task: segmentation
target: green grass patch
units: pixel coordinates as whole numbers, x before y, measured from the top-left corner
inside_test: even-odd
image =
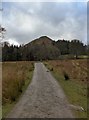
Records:
[[[2,117],[5,118],[7,114],[8,114],[16,103],[17,101],[14,102],[10,104],[11,103],[8,103],[2,106]]]
[[[88,55],[81,55],[77,57],[80,59],[88,59],[89,57]]]

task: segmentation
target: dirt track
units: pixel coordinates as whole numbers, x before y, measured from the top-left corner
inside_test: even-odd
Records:
[[[55,79],[53,77],[51,74],[42,63],[35,63],[35,68],[33,78],[31,83],[28,87],[26,91],[22,97],[20,98],[19,102],[18,102],[10,113],[7,117],[8,118],[73,118],[73,116],[69,107],[69,104],[65,95],[62,89]]]

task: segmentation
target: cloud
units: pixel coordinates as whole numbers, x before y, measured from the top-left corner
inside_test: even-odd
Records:
[[[10,43],[10,45],[14,45],[19,46],[20,45],[16,40],[12,39],[8,39],[0,42],[5,42],[3,41]]]
[[[73,3],[73,2],[68,3],[62,2],[64,3],[52,2],[40,2],[34,3],[30,2],[24,3],[23,2],[19,3],[18,2],[12,3],[6,3],[8,2],[2,4],[4,9],[3,14],[3,24],[6,28],[7,32],[6,33],[6,38],[9,39],[13,39],[17,41],[18,43],[23,44],[27,43],[34,39],[43,35],[46,35],[52,38],[53,39],[57,40],[61,38],[68,39],[70,40],[75,38],[80,40],[86,43],[87,33],[86,31],[87,27],[87,22],[86,24],[87,16],[87,3],[77,2]]]

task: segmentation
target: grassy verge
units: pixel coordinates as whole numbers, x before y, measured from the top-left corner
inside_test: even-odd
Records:
[[[8,63],[3,63],[3,69],[2,84],[2,101],[3,99],[2,104],[3,102],[2,111],[2,117],[4,118],[11,110],[18,101],[21,96],[25,91],[27,87],[30,83],[33,75],[33,71],[34,67],[33,68],[33,63],[29,62],[6,62]]]
[[[83,69],[79,69],[76,67],[72,69],[72,68],[70,69],[65,65],[68,64],[68,62],[72,65],[71,63],[77,62],[79,61],[67,61],[67,62],[62,61],[60,62],[62,63],[58,64],[60,61],[48,61],[43,63],[48,67],[49,70],[53,70],[51,71],[53,75],[58,81],[61,85],[65,93],[68,98],[70,104],[77,106],[80,106],[84,108],[84,111],[76,110],[77,109],[72,109],[74,114],[76,118],[86,118],[87,116],[87,85],[85,81],[84,83],[84,79],[82,82],[81,79],[79,81],[79,77],[82,77],[81,76],[81,75],[79,76],[78,73],[77,73],[77,76],[74,75],[70,76],[72,74],[71,71],[72,73],[74,69],[74,73],[77,69],[77,72],[80,72],[81,71],[78,71]],[[65,80],[64,71],[64,69],[66,73],[67,71],[67,75],[69,78],[69,80]],[[85,75],[84,71],[82,71],[84,74]],[[82,66],[84,64],[83,62]],[[78,65],[80,64],[75,64]],[[56,62],[56,64],[54,63]],[[69,67],[71,67],[70,65]],[[85,77],[86,79],[86,76]]]

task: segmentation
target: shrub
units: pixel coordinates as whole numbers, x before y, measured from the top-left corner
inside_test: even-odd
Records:
[[[50,71],[53,71],[53,68],[50,68]]]
[[[69,75],[65,72],[63,72],[65,80],[69,80]]]

